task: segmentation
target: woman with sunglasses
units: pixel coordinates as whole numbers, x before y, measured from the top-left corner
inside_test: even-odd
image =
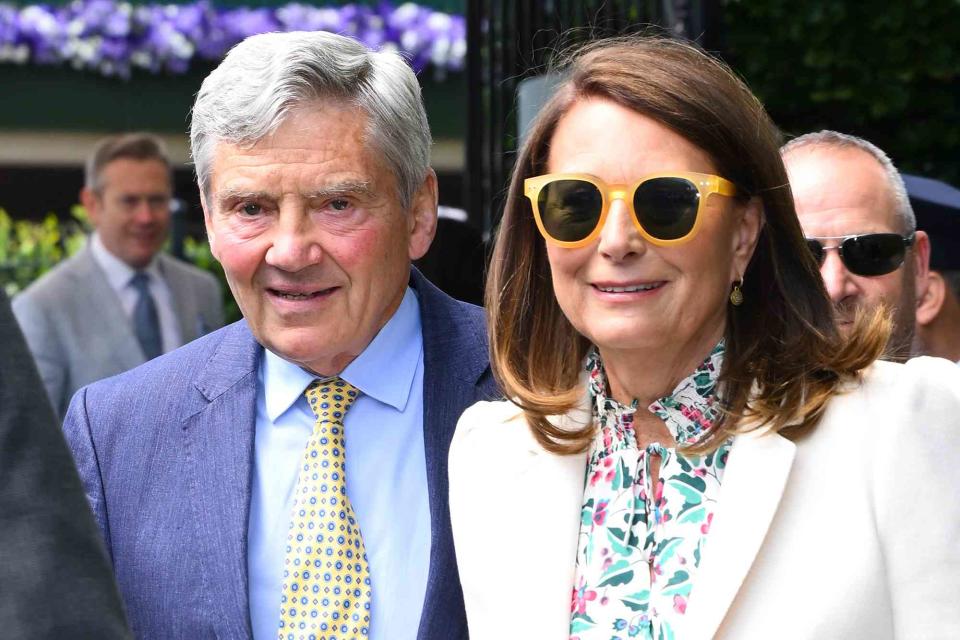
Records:
[[[689,45],[662,39],[627,38],[593,45],[571,60],[559,89],[541,112],[519,154],[491,260],[487,296],[493,368],[510,401],[478,404],[463,414],[449,456],[451,522],[472,639],[592,639],[945,638],[960,634],[960,505],[960,376],[948,362],[922,358],[903,365],[876,363],[890,327],[884,316],[862,318],[847,340],[832,325],[831,306],[797,221],[778,149],[778,133],[753,95],[724,65]]]

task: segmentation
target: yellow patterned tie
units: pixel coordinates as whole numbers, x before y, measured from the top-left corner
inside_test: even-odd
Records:
[[[336,378],[328,381],[316,381],[307,388],[305,395],[318,420],[305,448],[296,486],[283,574],[279,640],[349,640],[368,637],[371,596],[369,570],[360,528],[346,493],[343,417],[360,392],[346,381]]]

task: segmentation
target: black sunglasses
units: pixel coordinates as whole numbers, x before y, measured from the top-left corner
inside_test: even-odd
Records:
[[[862,276],[877,276],[891,273],[901,266],[904,261],[907,249],[914,244],[915,234],[904,236],[894,233],[871,233],[851,236],[806,238],[806,242],[818,265],[823,265],[826,255],[826,251],[836,249],[847,270],[854,274]],[[824,246],[822,240],[836,240],[840,243],[830,246]]]

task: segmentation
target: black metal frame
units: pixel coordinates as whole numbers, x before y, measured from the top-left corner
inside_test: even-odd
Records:
[[[561,48],[599,37],[623,34],[656,26],[670,33],[694,39],[707,49],[715,49],[719,41],[717,1],[708,0],[467,0],[468,58],[468,109],[467,156],[465,182],[467,208],[471,223],[485,232],[491,231],[499,218],[517,146],[516,89],[518,82],[541,71]]]

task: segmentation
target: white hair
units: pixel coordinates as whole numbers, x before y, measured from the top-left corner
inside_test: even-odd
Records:
[[[884,171],[888,185],[894,197],[897,215],[901,220],[905,233],[910,234],[914,233],[916,229],[916,220],[903,179],[891,160],[885,152],[872,143],[859,137],[830,130],[823,130],[805,134],[793,139],[781,147],[781,154],[784,158],[787,154],[809,147],[825,147],[835,149],[859,149],[867,153],[879,163]]]
[[[371,51],[356,40],[327,32],[290,32],[254,35],[233,47],[218,67],[203,81],[192,109],[190,133],[192,155],[200,188],[209,197],[211,163],[215,146],[220,142],[250,146],[276,130],[288,115],[303,104],[322,99],[342,100],[365,111],[368,117],[366,141],[381,155],[389,170],[397,177],[399,200],[407,208],[429,171],[431,138],[418,81],[411,67],[396,53]]]

